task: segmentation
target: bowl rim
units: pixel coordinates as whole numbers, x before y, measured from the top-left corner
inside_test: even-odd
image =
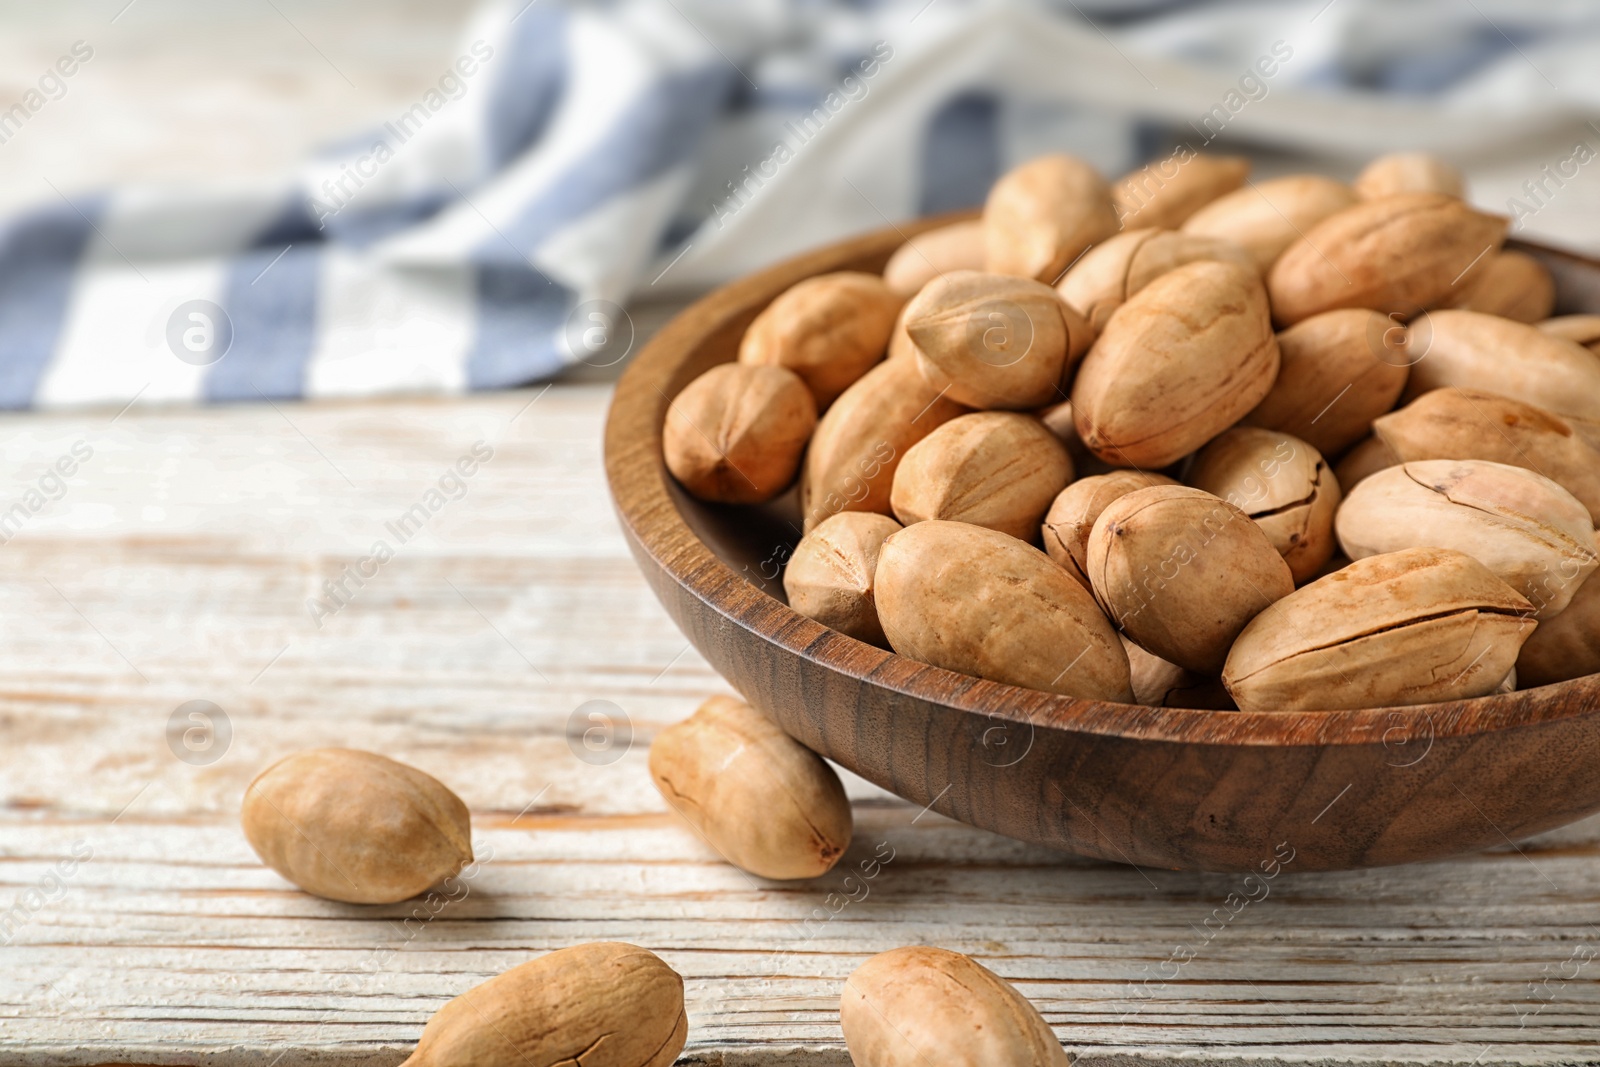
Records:
[[[606,419],[604,457],[608,484],[624,534],[680,587],[746,633],[827,670],[926,704],[1024,726],[1135,740],[1237,747],[1403,746],[1492,733],[1588,715],[1600,707],[1600,673],[1532,689],[1459,701],[1379,708],[1263,712],[1160,708],[1068,697],[975,677],[915,661],[844,635],[803,616],[735,572],[693,532],[674,501],[660,443],[673,377],[704,341],[801,279],[888,253],[915,233],[976,217],[970,210],[890,226],[804,252],[721,286],[678,313],[638,353],[619,379]],[[1510,246],[1579,263],[1600,272],[1600,262],[1570,251],[1514,240]]]

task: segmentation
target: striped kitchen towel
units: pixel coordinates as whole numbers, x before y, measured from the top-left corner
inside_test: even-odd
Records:
[[[1600,16],[1560,5],[1352,0],[1186,4],[1031,0],[625,0],[603,3],[508,0],[481,9],[425,94],[285,177],[229,187],[124,189],[54,202],[0,225],[0,404],[10,408],[349,396],[503,388],[551,376],[576,361],[612,362],[627,352],[632,326],[621,306],[634,296],[694,292],[812,245],[914,216],[976,204],[1001,169],[1046,150],[1071,150],[1113,174],[1176,145],[1263,146],[1332,159],[1336,167],[1396,147],[1426,147],[1458,158],[1570,125],[1600,145]],[[0,111],[0,141],[28,115]]]

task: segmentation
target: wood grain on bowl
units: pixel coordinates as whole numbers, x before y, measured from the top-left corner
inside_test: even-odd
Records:
[[[1283,842],[1296,851],[1295,870],[1355,868],[1419,861],[1502,844],[1600,811],[1600,675],[1488,698],[1403,708],[1316,712],[1207,712],[1078,700],[986,681],[921,664],[841,635],[795,613],[783,603],[778,567],[802,533],[793,492],[760,509],[730,510],[695,502],[674,484],[662,461],[662,425],[670,398],[704,370],[735,358],[744,328],[775,296],[805,277],[836,270],[878,271],[907,236],[956,219],[950,216],[873,233],[815,251],[728,285],[689,308],[654,337],[619,383],[606,430],[606,470],[624,532],[652,588],[694,645],[744,695],[802,743],[864,777],[943,814],[1012,837],[1123,863],[1209,870],[1257,870]],[[1523,245],[1543,261],[1560,261],[1561,310],[1583,310],[1600,290],[1600,263]]]

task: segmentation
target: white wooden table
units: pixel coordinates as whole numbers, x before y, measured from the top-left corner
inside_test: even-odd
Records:
[[[546,950],[592,939],[623,939],[653,948],[686,977],[691,1027],[685,1063],[844,1065],[836,1002],[845,975],[870,953],[912,942],[934,943],[974,954],[1030,995],[1085,1063],[1600,1062],[1600,820],[1456,862],[1357,873],[1278,876],[1268,895],[1221,922],[1236,876],[1137,870],[1062,856],[962,827],[851,779],[859,827],[844,866],[813,883],[768,884],[724,865],[663,806],[645,771],[649,738],[722,685],[658,608],[627,554],[604,492],[599,440],[609,386],[602,381],[465,400],[0,417],[6,471],[1,512],[78,440],[94,454],[0,551],[0,907],[23,915],[0,954],[0,1061],[8,1063],[398,1063],[435,1007],[478,981]],[[452,785],[471,806],[481,861],[465,898],[407,921],[417,905],[361,908],[304,896],[258,863],[236,825],[240,795],[258,768],[298,747],[363,746],[415,764]],[[403,546],[386,528],[480,439],[495,456]],[[305,603],[383,538],[397,551],[320,629]],[[594,700],[613,702],[631,722],[632,742],[589,753],[573,712]],[[231,736],[200,731],[168,742],[174,710],[199,699],[223,709]],[[845,869],[892,853],[875,878],[845,881]],[[1163,967],[1181,945],[1194,959]]]

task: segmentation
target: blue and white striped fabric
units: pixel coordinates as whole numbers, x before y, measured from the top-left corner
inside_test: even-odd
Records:
[[[53,203],[0,225],[0,405],[10,408],[357,396],[509,387],[552,375],[591,352],[594,302],[699,290],[812,245],[916,215],[974,204],[1001,169],[1043,151],[1069,149],[1114,174],[1182,139],[1201,148],[1226,126],[1223,141],[1334,158],[1336,166],[1396,147],[1428,147],[1454,156],[1592,120],[1600,110],[1600,15],[1502,0],[1174,4],[1008,0],[746,0],[620,0],[608,3],[510,0],[483,8],[425,96],[291,174],[236,187],[132,189]]]

